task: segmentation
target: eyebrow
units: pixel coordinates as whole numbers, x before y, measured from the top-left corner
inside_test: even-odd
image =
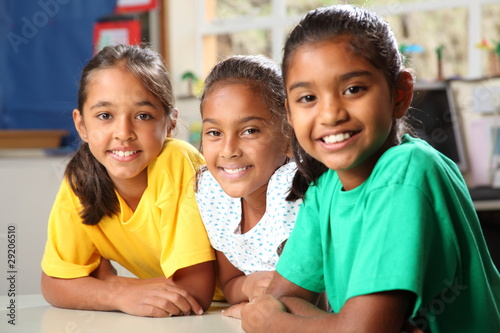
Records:
[[[241,124],[255,120],[259,121],[266,122],[269,120],[261,117],[252,116],[248,116],[250,117],[244,117],[240,119],[239,119],[238,123]],[[206,118],[201,122],[205,123],[209,123],[216,124],[218,123],[216,119],[212,118]]]
[[[95,108],[106,107],[108,107],[113,105],[113,103],[106,101],[100,101],[90,107],[91,110]],[[141,101],[134,104],[137,106],[148,106],[152,107],[156,109],[158,109],[160,108],[151,102],[146,100],[143,100],[145,101]]]
[[[372,76],[372,73],[368,71],[361,70],[359,71],[355,71],[346,73],[340,76],[340,81],[343,82],[353,78],[367,76]],[[310,82],[304,81],[300,81],[295,83],[290,86],[289,91],[292,91],[293,89],[300,88],[307,88],[311,86]]]

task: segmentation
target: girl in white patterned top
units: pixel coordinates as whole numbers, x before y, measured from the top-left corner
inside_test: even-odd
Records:
[[[272,61],[262,56],[233,56],[216,65],[206,79],[204,93],[201,99],[202,131],[202,152],[208,165],[199,173],[197,195],[199,208],[212,245],[216,250],[220,283],[227,302],[235,305],[223,313],[238,318],[241,305],[264,293],[274,273],[280,250],[292,230],[301,201],[286,201],[296,169],[295,163],[289,161],[289,126],[286,119],[285,96],[279,67]]]

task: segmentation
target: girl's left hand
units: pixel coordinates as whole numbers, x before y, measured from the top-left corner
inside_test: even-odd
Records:
[[[245,332],[267,332],[270,326],[270,321],[279,313],[286,312],[286,309],[283,303],[271,295],[266,294],[257,298],[253,301],[244,306],[241,310],[242,327]]]

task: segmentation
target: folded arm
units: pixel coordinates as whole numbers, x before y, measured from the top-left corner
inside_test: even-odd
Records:
[[[214,273],[215,265],[214,261],[209,261],[178,270],[171,278],[160,277],[149,279],[140,279],[121,277],[112,274],[107,268],[99,267],[94,273],[89,276],[71,279],[54,278],[42,273],[42,292],[46,300],[51,304],[58,307],[77,309],[112,311],[117,310],[137,316],[165,317],[173,315],[183,315],[192,313],[200,314],[210,306],[214,290]]]
[[[414,302],[414,296],[411,292],[398,290],[369,294],[350,298],[344,305],[339,313],[328,313],[321,310],[311,304],[315,302],[317,294],[306,290],[295,285],[278,274],[276,274],[268,290],[270,294],[257,298],[255,302],[248,304],[242,311],[242,326],[246,332],[278,332],[282,331],[293,332],[369,332],[373,333],[380,332],[390,332],[399,333],[406,324],[408,314]],[[419,332],[416,328],[411,327],[412,332]]]
[[[235,267],[233,265],[222,252],[216,251],[217,261],[220,283],[227,301],[231,304],[236,304],[252,300],[256,297],[264,294],[265,293],[275,271],[266,271],[256,272],[249,275],[246,275]]]

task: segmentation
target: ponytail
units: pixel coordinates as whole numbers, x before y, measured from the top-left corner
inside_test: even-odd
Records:
[[[312,184],[316,184],[317,179],[325,172],[329,169],[326,166],[305,152],[298,142],[298,141],[294,133],[292,133],[292,150],[294,159],[296,162],[298,170],[295,174],[292,183],[292,188],[286,199],[289,201],[294,201],[298,199],[303,199],[308,188]]]
[[[88,225],[97,225],[104,216],[111,216],[115,214],[119,211],[119,204],[118,199],[114,190],[114,186],[105,168],[92,154],[87,143],[84,142],[80,147],[68,164],[65,172],[65,176],[72,190],[80,200],[80,202],[83,207],[80,215],[82,219],[82,223]]]

